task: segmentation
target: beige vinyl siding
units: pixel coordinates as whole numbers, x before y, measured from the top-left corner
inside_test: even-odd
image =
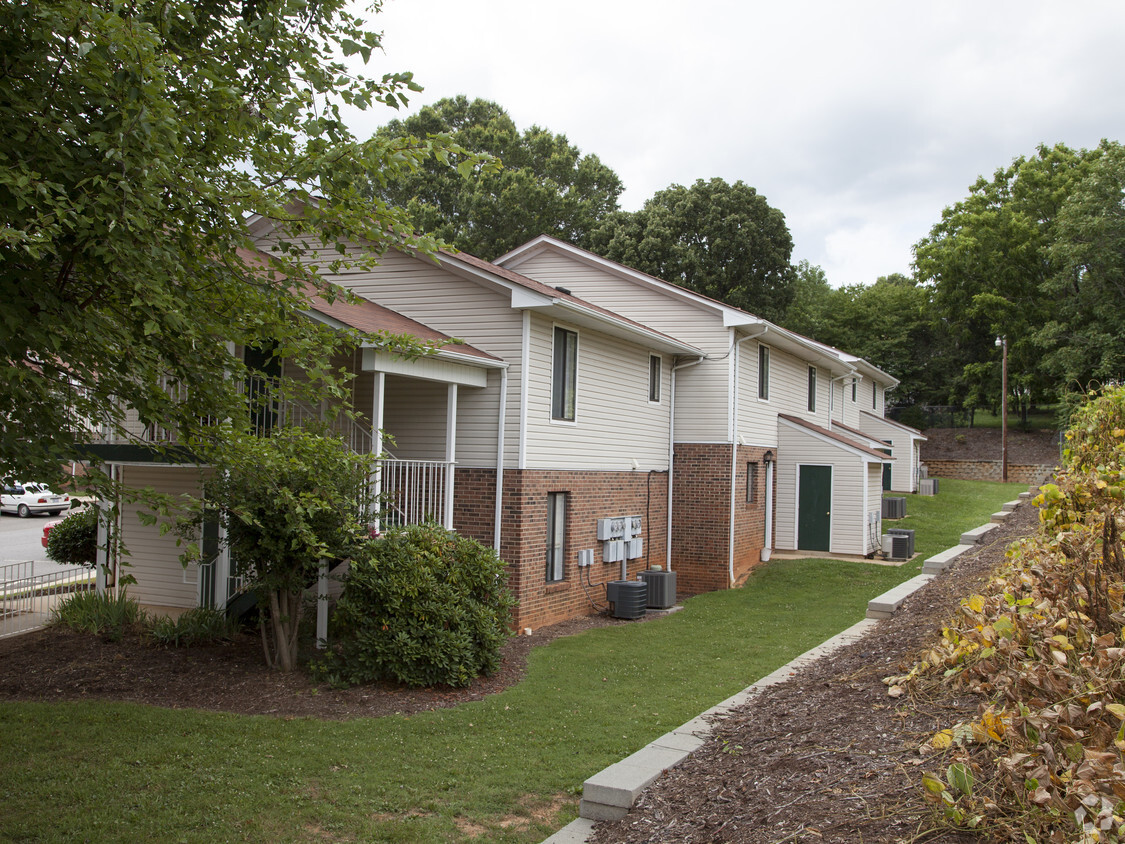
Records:
[[[865,528],[865,554],[878,551],[881,540],[882,526],[882,464],[873,462],[867,465],[867,516],[865,520],[865,526],[873,524],[870,520],[874,519],[874,528]]]
[[[864,492],[870,481],[866,464],[860,456],[819,437],[782,423],[778,427],[778,452],[777,525],[775,543],[779,549],[792,550],[797,548],[797,523],[799,495],[799,465],[832,465],[832,489],[830,553],[861,554],[865,552],[865,527]]]
[[[896,459],[892,462],[891,477],[891,491],[915,493],[917,486],[918,450],[915,445],[919,441],[918,437],[898,426],[864,413],[860,419],[859,429],[873,438],[883,443],[892,450],[892,456]]]
[[[755,341],[743,342],[739,347],[738,372],[738,433],[744,444],[764,447],[777,448],[777,411],[770,393],[770,401],[759,399],[759,349],[762,344]],[[773,366],[771,349],[771,371]]]
[[[856,401],[852,402],[851,393],[851,381],[849,379],[843,382],[845,386],[843,408],[842,413],[836,417],[849,427],[859,429],[860,410],[862,406],[863,390],[867,382],[861,379],[856,388]]]
[[[770,395],[769,404],[774,414],[783,413],[801,417],[816,422],[815,416],[807,411],[807,383],[808,363],[774,346],[771,350],[770,373]],[[820,379],[818,375],[818,388]]]
[[[631,470],[636,459],[638,471],[667,469],[669,412],[666,380],[660,403],[648,402],[649,349],[592,331],[532,314],[531,321],[531,374],[528,391],[526,467],[542,469],[600,469],[610,471]],[[555,325],[578,333],[576,419],[574,423],[551,420],[551,400],[553,337]]]
[[[546,284],[565,287],[574,295],[694,346],[715,358],[680,370],[676,376],[676,440],[682,442],[728,442],[729,367],[725,356],[730,348],[731,332],[722,325],[722,317],[716,310],[678,299],[637,281],[627,279],[564,255],[548,250],[518,264],[514,269],[524,275]]]
[[[121,524],[122,536],[129,553],[124,573],[134,576],[137,582],[128,587],[130,596],[142,604],[157,607],[192,608],[198,606],[198,568],[193,565],[185,569],[178,558],[184,549],[177,547],[175,534],[160,535],[160,522],[150,526],[141,523],[137,514],[142,508],[137,503],[125,503],[122,507]],[[124,466],[124,483],[134,488],[151,487],[160,493],[200,495],[199,470],[153,465],[153,466]]]

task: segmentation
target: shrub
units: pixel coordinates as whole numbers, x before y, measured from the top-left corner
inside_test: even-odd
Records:
[[[407,527],[366,543],[353,561],[335,617],[338,645],[318,670],[334,682],[364,683],[388,679],[415,686],[442,684],[465,686],[477,675],[493,673],[499,665],[500,649],[509,634],[510,610],[516,604],[507,588],[503,563],[493,550],[432,523]]]
[[[96,565],[97,539],[97,511],[92,505],[72,513],[52,528],[48,534],[46,553],[48,558],[60,564],[80,565],[92,568]]]
[[[216,609],[198,607],[181,614],[176,620],[164,615],[153,622],[150,634],[157,644],[176,647],[206,644],[233,639],[238,631],[238,624]]]
[[[147,621],[146,614],[135,600],[128,597],[124,590],[117,596],[90,591],[79,592],[60,602],[52,611],[52,622],[76,631],[100,635],[104,634],[113,640],[120,640],[125,633],[143,626]]]

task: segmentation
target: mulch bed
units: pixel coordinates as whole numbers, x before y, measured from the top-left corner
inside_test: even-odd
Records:
[[[969,842],[981,839],[933,826],[934,812],[922,798],[921,774],[930,768],[940,774],[940,762],[918,750],[938,730],[977,713],[978,699],[946,694],[923,701],[889,698],[882,678],[907,672],[917,654],[940,633],[942,625],[956,612],[961,598],[980,590],[990,572],[1002,563],[1007,544],[1036,530],[1037,510],[1025,504],[992,534],[988,545],[966,553],[947,571],[911,597],[894,617],[882,621],[865,638],[808,667],[783,684],[769,688],[738,712],[716,724],[714,737],[680,766],[666,773],[644,793],[624,820],[597,825],[592,841],[601,844],[638,844],[642,842],[740,842],[744,844],[780,844],[784,842]]]
[[[513,637],[504,646],[500,669],[492,676],[476,679],[466,688],[439,687],[415,689],[388,683],[338,690],[313,682],[305,672],[283,674],[266,668],[259,638],[245,633],[232,642],[183,648],[160,647],[136,634],[117,642],[54,627],[0,640],[0,700],[45,701],[80,700],[126,701],[172,708],[190,708],[246,714],[342,719],[412,713],[453,706],[498,692],[518,682],[525,674],[528,655],[533,647],[594,627],[636,623],[594,615],[539,629],[533,635]]]

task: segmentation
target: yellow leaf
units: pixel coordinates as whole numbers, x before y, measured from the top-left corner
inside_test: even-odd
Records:
[[[1120,720],[1125,721],[1125,704],[1115,703],[1106,704],[1105,709]]]
[[[950,747],[953,742],[953,731],[950,729],[944,729],[935,734],[931,739],[930,744],[936,749],[944,749]]]
[[[976,613],[979,613],[983,611],[985,604],[985,598],[980,595],[974,595],[967,599],[967,605],[969,609]]]

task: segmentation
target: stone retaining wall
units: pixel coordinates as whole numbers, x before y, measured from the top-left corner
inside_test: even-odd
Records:
[[[957,460],[923,459],[923,463],[927,468],[930,477],[975,480],[1002,481],[1002,461],[979,461]],[[1039,485],[1049,479],[1054,471],[1055,466],[1044,464],[1028,464],[1018,465],[1008,464],[1008,482],[1025,483],[1029,485]]]

